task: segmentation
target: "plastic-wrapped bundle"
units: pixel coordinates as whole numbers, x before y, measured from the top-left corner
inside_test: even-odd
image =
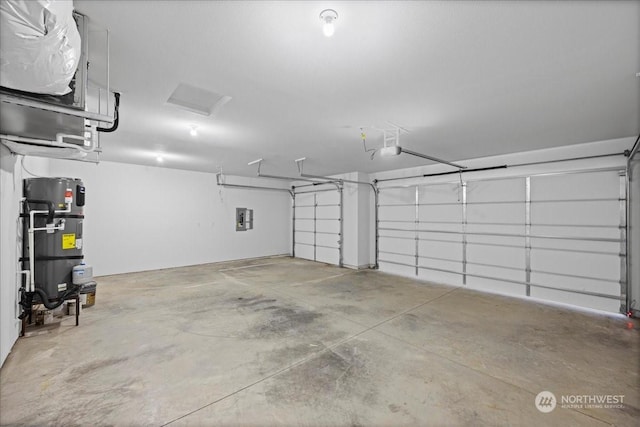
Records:
[[[1,0],[0,5],[0,85],[12,89],[43,94],[64,95],[71,91],[69,85],[76,71],[81,53],[81,39],[73,15],[73,2],[69,0]]]

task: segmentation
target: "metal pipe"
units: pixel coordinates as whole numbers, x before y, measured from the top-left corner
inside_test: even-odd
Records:
[[[624,155],[626,153],[610,153],[612,154],[597,155],[578,157],[544,161],[522,163],[509,165],[502,165],[476,169],[477,171],[495,169],[501,169],[517,167],[529,166],[562,162],[579,160],[583,160],[600,158]],[[422,178],[424,177],[440,175],[441,174],[436,174],[432,175],[428,174],[424,174],[418,175],[404,177],[400,177],[381,179],[377,179],[376,182],[385,182],[406,179]],[[473,169],[442,173],[442,175],[449,174],[454,174],[471,172],[476,171]],[[528,176],[534,176],[533,174]]]
[[[401,147],[401,152],[404,153],[436,162],[446,164],[455,167],[459,169],[466,169],[466,167],[461,165],[444,160],[434,157],[423,154],[402,148]]]
[[[84,146],[63,142],[62,138],[66,136],[85,141],[87,140],[83,137],[71,135],[56,134],[57,141],[50,140],[31,138],[4,134],[0,135],[0,139],[4,139],[10,141],[39,145],[44,147],[63,148],[68,148],[76,150],[86,154],[93,152],[95,149],[94,141],[91,137],[89,147],[85,148]]]
[[[631,149],[628,155],[628,161],[631,161],[638,151],[638,150],[640,146],[639,141],[640,143],[640,135],[639,135]]]
[[[301,173],[300,176],[302,177],[320,179],[331,181],[333,180],[348,183],[367,185],[372,185],[372,183],[364,181],[351,180],[347,179],[339,178],[335,178],[323,176],[307,174]]]
[[[327,188],[329,189],[324,189],[314,190],[308,191],[296,192],[296,194],[312,194],[316,193],[332,191],[336,191],[336,189],[332,188]],[[296,186],[295,188],[300,188]]]
[[[277,175],[262,174],[261,172],[258,172],[257,176],[263,178],[285,180],[290,182],[295,181],[297,181],[318,182],[316,181],[311,179],[307,179],[296,177],[279,176]]]
[[[339,183],[339,180],[333,180],[335,181],[327,182],[315,182],[315,181],[311,184],[304,184],[295,186],[295,188],[300,188],[311,187],[328,184],[332,184]],[[319,190],[314,190],[317,191],[321,191]]]
[[[114,119],[109,116],[82,110],[74,109],[74,108],[55,105],[20,97],[14,95],[2,93],[4,94],[0,94],[0,102],[4,102],[14,104],[50,111],[87,119],[93,121],[102,122],[112,124]]]
[[[46,227],[41,227],[37,228],[34,226],[35,222],[35,215],[45,213],[50,214],[49,210],[45,211],[41,210],[29,210],[28,245],[29,243],[29,265],[30,279],[26,291],[31,292],[35,292],[35,273],[34,269],[35,259],[35,241],[34,237],[35,231],[50,231],[65,230],[64,222],[61,222],[58,226]],[[66,208],[63,210],[53,210],[54,214],[63,213],[71,213],[71,204],[66,203]]]
[[[230,184],[221,182],[221,178],[222,174],[217,172],[216,177],[216,184],[219,186],[228,188],[247,189],[267,190],[272,191],[281,191],[289,193],[292,198],[293,196],[293,191],[289,189],[273,187],[268,187],[248,185],[234,184]]]

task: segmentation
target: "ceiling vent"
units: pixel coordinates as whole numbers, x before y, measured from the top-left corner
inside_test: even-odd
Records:
[[[216,115],[225,104],[231,100],[231,97],[218,94],[207,90],[182,83],[180,83],[168,99],[167,103],[195,113],[207,116]]]

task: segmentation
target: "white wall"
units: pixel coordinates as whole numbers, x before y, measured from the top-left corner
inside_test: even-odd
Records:
[[[369,268],[373,263],[370,258],[370,236],[372,232],[370,225],[370,214],[371,212],[370,199],[372,191],[370,186],[345,182],[343,190],[343,227],[344,257],[343,262],[346,267],[353,268]],[[370,182],[370,178],[367,174],[359,172],[332,176],[332,178],[338,178],[353,181]]]
[[[75,161],[26,157],[23,164],[29,171],[41,176],[57,176],[81,178],[87,188],[84,229],[84,253],[86,262],[94,266],[95,276],[283,254],[290,254],[291,198],[286,192],[229,189],[216,186],[215,175],[171,169],[104,162],[97,165]],[[0,150],[0,361],[4,362],[19,334],[17,295],[20,281],[19,272],[19,240],[18,228],[19,202],[22,195],[22,179],[31,176],[21,165],[22,156],[14,156],[2,145]],[[254,209],[254,230],[235,232],[235,207]],[[254,179],[248,178],[233,183],[242,184],[256,184]]]
[[[52,176],[81,177],[86,187],[86,199],[84,231],[84,253],[86,262],[94,266],[94,275],[104,275],[207,263],[228,260],[286,254],[290,253],[291,200],[287,193],[253,190],[245,190],[217,187],[215,174],[106,162],[94,164],[62,160],[51,160],[50,172]],[[254,209],[254,230],[235,232],[235,207]],[[249,180],[235,183],[246,184],[254,180]]]
[[[0,144],[0,365],[4,362],[19,334],[19,328],[20,322],[17,317],[19,313],[18,300],[18,290],[20,282],[19,269],[19,262],[21,245],[19,227],[20,200],[22,196],[22,179],[30,176],[21,166],[21,156],[13,156],[5,146]],[[48,163],[45,159],[31,158],[25,164],[32,173],[46,175]]]

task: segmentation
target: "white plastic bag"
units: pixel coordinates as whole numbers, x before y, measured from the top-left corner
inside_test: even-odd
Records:
[[[70,92],[69,84],[75,74],[81,54],[81,39],[73,15],[73,0],[1,0],[0,5],[0,85],[12,89],[43,94],[62,95]]]

